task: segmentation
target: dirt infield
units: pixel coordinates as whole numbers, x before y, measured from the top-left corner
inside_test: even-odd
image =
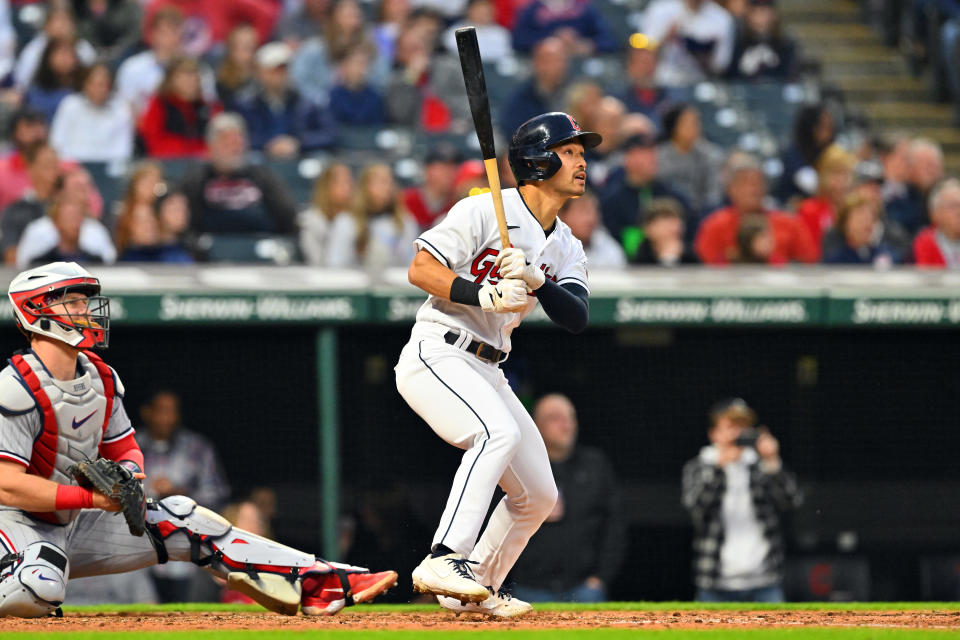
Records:
[[[554,611],[536,612],[525,618],[509,621],[490,620],[473,615],[456,616],[445,612],[426,613],[418,612],[364,612],[360,609],[329,617],[289,617],[267,613],[183,613],[179,612],[99,614],[68,613],[62,619],[6,620],[0,622],[0,630],[5,631],[184,631],[206,629],[292,630],[303,629],[411,629],[452,630],[490,628],[504,629],[571,628],[689,628],[830,627],[861,626],[889,628],[944,629],[960,630],[960,611],[655,611]]]

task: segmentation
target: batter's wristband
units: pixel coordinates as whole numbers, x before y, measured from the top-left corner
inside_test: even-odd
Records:
[[[76,486],[64,485],[62,484],[57,487],[55,506],[55,510],[69,510],[89,508],[93,508],[93,494],[91,490]]]
[[[482,285],[467,280],[458,276],[451,285],[449,297],[452,302],[480,307],[479,294]]]

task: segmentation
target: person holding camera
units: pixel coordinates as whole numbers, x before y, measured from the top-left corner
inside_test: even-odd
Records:
[[[710,413],[709,445],[683,467],[682,504],[690,513],[694,526],[694,579],[697,590],[696,600],[703,602],[782,602],[784,597],[781,585],[784,565],[784,545],[782,533],[782,514],[801,505],[802,498],[793,475],[784,469],[777,439],[764,427],[756,428],[756,414],[742,398],[732,398],[714,405]]]

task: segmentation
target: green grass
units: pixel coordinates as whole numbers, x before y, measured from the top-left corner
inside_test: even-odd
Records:
[[[595,604],[573,603],[550,603],[536,604],[535,609],[541,611],[655,611],[721,610],[747,611],[782,610],[825,611],[960,611],[960,602],[862,602],[840,603],[790,603],[778,604],[732,603],[662,602],[605,602]],[[180,611],[193,612],[200,611],[223,612],[264,611],[260,606],[207,603],[183,603],[158,605],[126,605],[64,606],[64,611],[82,613],[139,611],[144,612],[175,612]],[[373,604],[359,606],[349,612],[389,612],[406,613],[439,611],[436,604]]]
[[[336,630],[232,631],[154,632],[123,632],[29,633],[30,640],[61,640],[67,636],[72,640],[168,640],[172,636],[182,640],[197,638],[202,640],[282,640],[287,637],[302,640],[410,640],[431,639],[476,640],[480,634],[484,640],[554,640],[624,640],[641,636],[645,639],[664,640],[765,640],[773,638],[793,640],[944,640],[949,637],[956,637],[956,633],[933,630],[906,630],[850,628],[842,629],[809,628],[797,629],[721,629],[689,630],[642,630],[600,628],[576,630],[535,630],[519,629],[505,630],[489,629],[456,631],[400,630]],[[0,637],[24,637],[24,634],[0,633]]]

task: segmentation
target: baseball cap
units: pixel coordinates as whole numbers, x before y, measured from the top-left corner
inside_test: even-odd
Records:
[[[487,177],[484,165],[481,161],[474,159],[470,159],[460,164],[454,178],[454,183],[456,187],[465,182]]]
[[[625,151],[635,147],[650,148],[656,147],[656,141],[655,137],[646,133],[640,132],[632,135],[625,139],[620,148]]]
[[[286,43],[280,42],[271,42],[260,47],[256,54],[256,64],[261,67],[272,69],[289,63],[293,53],[291,48]]]
[[[856,184],[872,183],[881,184],[885,181],[884,171],[882,165],[874,161],[869,160],[859,162],[856,167],[854,175]]]
[[[713,405],[710,411],[711,424],[715,424],[721,417],[728,417],[745,421],[751,426],[755,424],[757,419],[756,412],[741,398],[732,398],[724,399]]]
[[[460,153],[452,144],[444,143],[440,143],[432,146],[427,152],[425,158],[425,164],[429,164],[438,162],[447,163],[460,163]]]

